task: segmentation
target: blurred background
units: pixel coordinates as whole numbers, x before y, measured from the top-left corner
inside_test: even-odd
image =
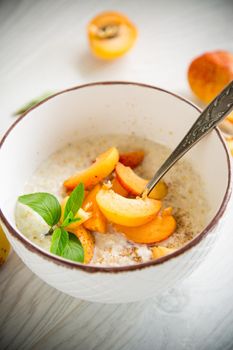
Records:
[[[105,80],[126,80],[152,84],[175,92],[191,100],[202,107],[204,103],[193,95],[188,82],[187,75],[188,68],[193,59],[207,51],[224,50],[233,53],[233,0],[181,0],[177,1],[167,0],[75,0],[0,0],[0,100],[1,104],[0,135],[18,118],[13,115],[21,106],[46,92],[53,92],[73,86],[89,82]],[[226,234],[211,253],[209,259],[187,280],[181,285],[162,297],[131,305],[107,305],[93,304],[73,299],[47,286],[29,271],[13,252],[7,262],[0,270],[0,349],[86,349],[144,349],[201,349],[233,349],[233,304],[232,300],[233,274],[232,236]],[[87,34],[87,26],[94,16],[106,10],[120,11],[132,21],[138,32],[138,37],[132,49],[119,59],[106,61],[95,57],[90,50]],[[221,256],[217,265],[213,266],[211,257]]]
[[[1,127],[4,128],[13,120],[8,118],[15,110],[30,99],[42,94],[46,91],[55,91],[86,82],[105,80],[130,80],[153,84],[176,92],[199,103],[191,94],[187,79],[187,69],[193,59],[205,52],[219,49],[233,51],[233,32],[232,28],[233,10],[232,0],[205,0],[189,1],[185,0],[173,1],[165,0],[161,1],[153,0],[134,1],[114,0],[105,1],[95,0],[58,0],[54,1],[2,0],[0,4],[0,34],[1,52],[0,56],[1,106]],[[106,10],[119,11],[128,16],[138,30],[138,39],[132,49],[124,56],[117,60],[105,61],[95,58],[90,52],[87,36],[87,25],[94,15]]]

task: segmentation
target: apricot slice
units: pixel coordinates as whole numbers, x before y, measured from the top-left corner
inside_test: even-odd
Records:
[[[138,167],[136,166],[140,165],[144,158],[144,151],[131,151],[133,152],[120,153],[119,162],[126,166],[133,168]]]
[[[85,189],[89,189],[98,183],[110,174],[114,169],[119,159],[119,151],[114,147],[112,147],[105,152],[97,157],[95,162],[88,168],[74,175],[69,178],[64,182],[64,186],[69,190],[73,189],[81,182],[85,185]]]
[[[97,193],[96,200],[100,209],[106,218],[111,222],[118,224],[132,227],[142,225],[152,220],[159,211],[161,207],[161,202],[153,199],[146,198],[144,199],[140,198],[132,199],[121,196],[112,190],[102,189]]]
[[[90,262],[94,254],[95,241],[93,235],[81,225],[75,228],[69,229],[69,233],[70,232],[76,235],[79,239],[82,245],[84,252],[84,263],[87,264]]]
[[[233,156],[233,137],[227,137],[226,140],[230,151],[232,156]]]
[[[121,185],[117,179],[118,178],[114,178],[112,181],[112,190],[118,194],[124,197],[127,197],[128,195],[128,193],[122,185],[121,187]]]
[[[151,221],[145,224],[138,227],[128,227],[121,225],[115,225],[116,230],[124,234],[126,238],[136,243],[145,244],[152,244],[164,240],[170,236],[174,232],[176,228],[176,222],[173,216],[165,212],[165,215],[159,214]]]
[[[107,226],[107,222],[106,219],[100,210],[96,201],[96,196],[99,191],[100,191],[101,187],[98,183],[89,193],[85,199],[83,203],[83,209],[92,214],[91,218],[87,220],[83,223],[83,226],[91,231],[96,231],[100,233],[106,233]]]
[[[148,180],[146,180],[140,177],[129,167],[124,166],[124,165],[119,162],[118,162],[115,169],[117,179],[122,186],[130,193],[136,196],[141,194],[143,191],[148,182]],[[150,194],[149,197],[155,199],[161,199],[165,197],[167,193],[167,186],[164,181],[161,180],[155,187]]]
[[[191,88],[195,95],[202,101],[206,103],[210,102],[226,85],[232,81],[233,77],[233,54],[229,52],[225,51],[216,51],[212,52],[208,52],[198,57],[192,61],[189,67],[188,72],[188,80]]]
[[[175,251],[173,250],[175,249],[168,248],[161,246],[155,246],[151,248],[152,254],[153,259],[157,259],[161,257],[169,254]]]
[[[231,112],[226,119],[231,123],[233,124],[233,112]]]
[[[137,31],[134,25],[127,17],[120,13],[114,12],[103,12],[98,15],[92,19],[88,25],[87,29],[88,33],[89,44],[92,52],[96,57],[108,60],[110,59],[114,59],[123,55],[133,46],[136,40],[137,36]]]
[[[81,208],[80,208],[75,216],[75,218],[80,218],[80,220],[76,222],[72,223],[65,228],[70,231],[71,229],[75,229],[82,224],[92,216],[92,213],[86,211]],[[65,197],[61,204],[61,224],[64,219],[64,215],[65,209],[66,204],[69,197],[68,195],[67,197]]]

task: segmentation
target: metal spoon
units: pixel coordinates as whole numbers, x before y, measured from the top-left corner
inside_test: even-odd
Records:
[[[204,110],[195,122],[182,140],[175,149],[165,161],[155,174],[153,178],[149,182],[146,186],[142,194],[142,198],[148,196],[155,186],[159,181],[174,164],[187,152],[198,142],[205,136],[229,114],[233,108],[233,80]]]

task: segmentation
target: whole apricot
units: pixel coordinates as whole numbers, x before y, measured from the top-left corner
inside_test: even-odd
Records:
[[[229,83],[233,80],[233,54],[229,52],[225,51],[215,51],[213,52],[207,52],[193,60],[190,65],[188,71],[188,80],[191,88],[194,94],[203,102],[208,103],[215,98],[218,93]]]
[[[0,225],[0,266],[5,262],[7,258],[11,248],[10,249],[10,244],[7,239],[4,232],[3,231],[2,227]]]

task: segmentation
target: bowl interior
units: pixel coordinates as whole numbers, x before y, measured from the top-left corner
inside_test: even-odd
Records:
[[[101,84],[101,83],[72,89],[52,97],[31,111],[14,126],[2,144],[0,159],[2,163],[0,188],[1,196],[1,207],[3,214],[14,228],[14,210],[16,199],[23,191],[24,184],[42,161],[69,141],[76,140],[85,136],[94,137],[98,134],[128,134],[132,133],[167,145],[173,149],[178,143],[199,115],[198,110],[184,100],[164,91],[143,85],[118,83]],[[229,159],[224,144],[215,129],[186,155],[203,179],[207,198],[210,204],[208,221],[210,221],[220,208],[229,184]]]

